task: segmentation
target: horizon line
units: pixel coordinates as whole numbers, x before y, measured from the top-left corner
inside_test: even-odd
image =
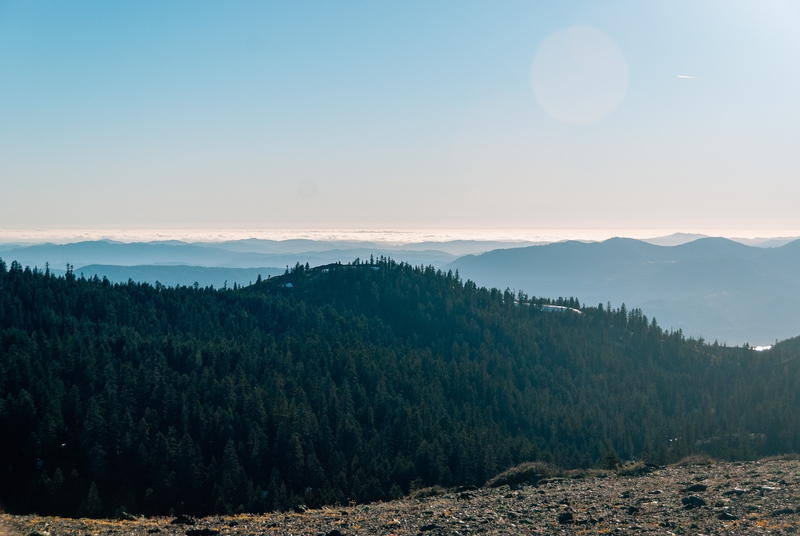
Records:
[[[677,235],[695,235],[699,237],[717,237],[735,240],[758,240],[762,241],[800,237],[800,229],[773,229],[651,228],[619,228],[554,228],[534,229],[530,228],[450,229],[296,229],[222,228],[185,228],[41,229],[0,229],[0,244],[28,244],[57,243],[64,244],[84,241],[109,240],[128,243],[162,241],[201,242],[219,242],[252,239],[281,241],[302,239],[325,242],[374,242],[399,245],[429,242],[476,241],[493,242],[548,243],[568,240],[601,241],[613,238],[627,238],[647,240],[671,237]]]

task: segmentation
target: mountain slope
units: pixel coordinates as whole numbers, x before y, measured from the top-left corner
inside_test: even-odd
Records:
[[[534,295],[553,296],[577,295],[587,304],[610,302],[640,308],[664,325],[683,330],[688,334],[731,344],[766,343],[800,333],[800,257],[800,240],[778,248],[757,248],[718,238],[706,238],[676,246],[658,246],[631,239],[613,239],[600,243],[569,242],[524,248],[498,250],[475,256],[461,257],[443,268],[455,270],[483,285],[521,289]]]

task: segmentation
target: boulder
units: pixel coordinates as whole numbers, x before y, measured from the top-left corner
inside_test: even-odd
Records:
[[[681,499],[682,504],[683,504],[685,509],[689,509],[697,507],[701,507],[706,505],[706,501],[696,496],[688,496]]]
[[[681,490],[683,492],[703,492],[707,490],[707,486],[702,484],[695,484]]]

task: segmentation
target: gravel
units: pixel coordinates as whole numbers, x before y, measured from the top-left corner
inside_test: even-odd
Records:
[[[709,465],[671,465],[634,476],[621,476],[615,473],[594,471],[571,478],[552,478],[540,480],[535,484],[506,485],[496,488],[447,490],[441,495],[346,507],[333,507],[257,515],[217,516],[197,519],[192,526],[171,524],[172,518],[141,518],[134,520],[78,520],[36,516],[0,515],[0,533],[4,536],[184,536],[189,532],[199,535],[241,536],[262,535],[303,535],[326,536],[414,534],[418,535],[515,534],[793,534],[800,529],[800,460],[768,459],[756,462],[720,463]]]

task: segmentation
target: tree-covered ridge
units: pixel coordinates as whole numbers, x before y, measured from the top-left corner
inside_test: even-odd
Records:
[[[285,275],[237,289],[175,288],[77,278],[71,271],[64,278],[0,263],[0,498],[8,511],[79,515],[109,515],[120,509],[146,514],[227,512],[389,499],[420,485],[481,484],[499,471],[524,460],[545,460],[568,466],[594,466],[608,451],[663,463],[699,448],[728,459],[800,450],[800,426],[797,421],[798,352],[780,347],[765,353],[707,344],[664,331],[638,311],[582,306],[582,314],[543,312],[539,306],[550,301],[477,287],[454,274],[382,260],[309,269],[299,265]],[[553,302],[579,308],[576,299]]]

